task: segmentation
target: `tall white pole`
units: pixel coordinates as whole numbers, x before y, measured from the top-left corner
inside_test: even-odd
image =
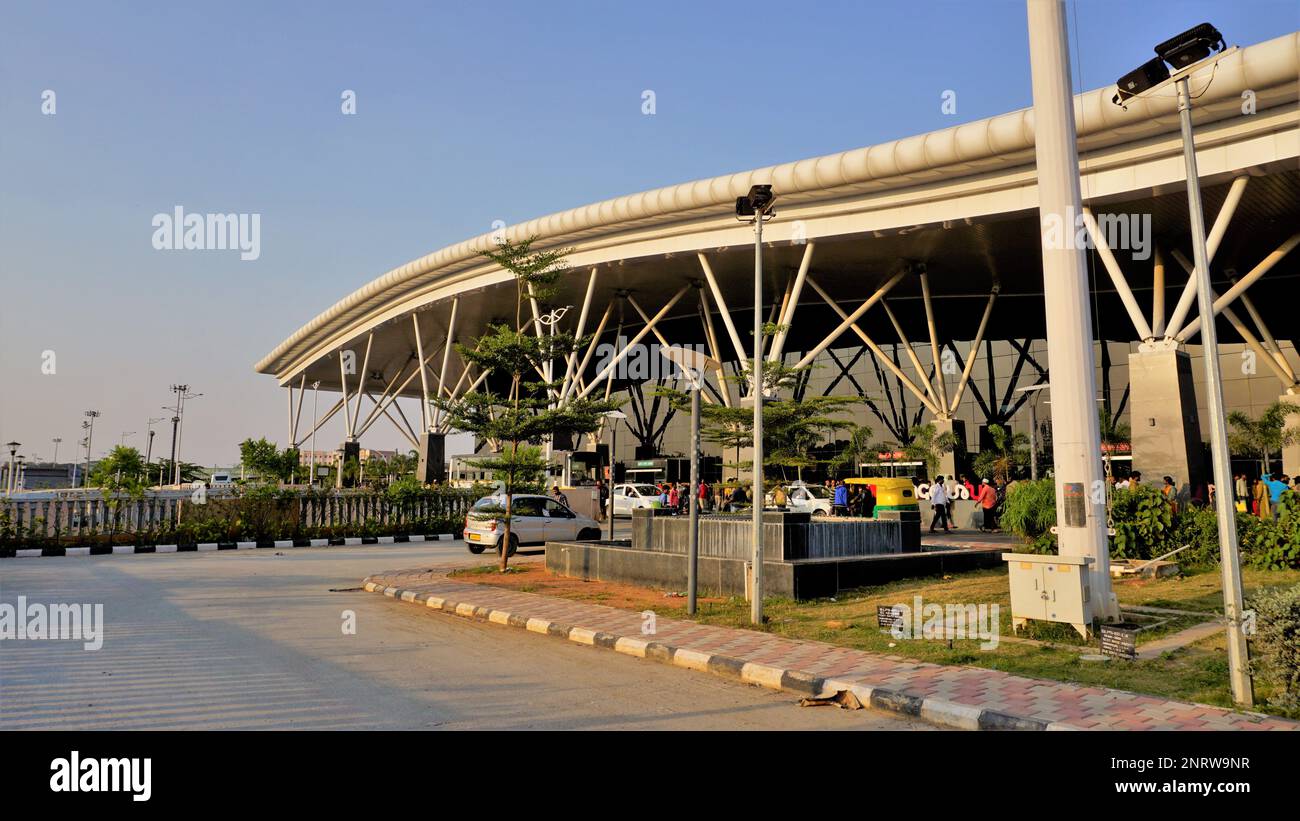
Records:
[[[314,486],[316,476],[315,465],[316,441],[316,429],[318,426],[318,395],[319,381],[313,382],[313,429],[311,435],[311,451],[309,457],[309,486]]]
[[[1057,532],[1060,555],[1092,557],[1089,568],[1092,617],[1104,621],[1118,620],[1118,607],[1111,590],[1099,429],[1096,405],[1095,368],[1085,251],[1065,239],[1075,234],[1077,217],[1081,212],[1081,197],[1064,3],[1060,0],[1027,0],[1028,25],[1035,123],[1035,143],[1042,242],[1043,284],[1052,390],[1053,458],[1056,484]],[[1054,227],[1057,240],[1050,241],[1049,227]]]
[[[1231,688],[1235,704],[1246,707],[1253,706],[1252,684],[1248,666],[1248,647],[1241,628],[1243,595],[1239,561],[1232,477],[1227,436],[1212,288],[1191,116],[1191,101],[1187,74],[1177,81],[1178,104],[1185,160],[1190,230],[1194,256],[1197,295],[1206,379],[1205,387],[1211,440],[1211,458],[1216,491],[1215,502],[1220,549]]]
[[[702,392],[704,375],[702,371],[697,376],[692,377],[691,396],[691,439],[689,507],[688,578],[688,595],[687,610],[689,615],[694,615],[697,608],[699,528],[699,500],[698,493],[700,480],[699,474],[700,432],[700,396]]]
[[[764,500],[763,461],[763,402],[762,319],[762,278],[763,274],[762,241],[763,209],[755,208],[755,244],[752,397],[754,402],[753,425],[753,463],[752,508],[753,540],[751,616],[752,623],[761,625],[763,621],[763,514]]]

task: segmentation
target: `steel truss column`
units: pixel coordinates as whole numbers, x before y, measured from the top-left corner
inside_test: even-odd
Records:
[[[1250,178],[1246,176],[1241,176],[1234,179],[1216,218],[1210,234],[1206,241],[1207,265],[1212,262],[1219,244],[1231,221]],[[1180,332],[1196,298],[1197,278],[1192,275],[1186,284],[1167,326],[1166,337],[1173,338],[1180,338]]]
[[[940,408],[927,397],[926,393],[906,376],[900,367],[892,361],[878,345],[860,329],[850,317],[810,276],[807,282],[830,307],[843,318],[849,327],[872,352],[874,356],[886,366],[906,389],[910,392],[928,409],[936,416],[941,416]],[[821,352],[829,343],[824,342],[823,347],[815,352],[811,352],[802,359],[800,367],[810,361],[815,354]],[[894,279],[887,283],[889,287],[904,275],[901,271]],[[838,337],[840,333],[835,333],[833,337]]]
[[[1215,315],[1220,313],[1250,287],[1267,273],[1300,243],[1300,231],[1289,237],[1279,246],[1214,302],[1213,309]],[[1199,315],[1187,323],[1180,333],[1173,332],[1181,341],[1185,342],[1197,333],[1200,328],[1201,323]]]
[[[894,328],[905,351],[928,395],[937,403],[938,399],[933,386],[912,345],[887,300],[881,299],[881,305]]]
[[[452,301],[451,311],[438,381],[438,389],[440,399],[444,388],[448,363],[455,333],[459,298],[455,297]],[[433,429],[438,426],[441,416],[441,407],[439,406],[434,409],[432,424]]]
[[[1109,246],[1106,238],[1102,234],[1090,208],[1085,206],[1082,211],[1083,221],[1095,248],[1119,296],[1139,337],[1144,341],[1152,338],[1153,334],[1123,273]]]
[[[678,290],[660,310],[632,339],[627,345],[617,352],[605,369],[596,376],[591,383],[586,385],[578,394],[578,398],[585,398],[594,388],[597,384],[608,377],[612,380],[613,372],[637,344],[648,334],[653,331],[657,324],[691,287],[689,283]]]
[[[729,309],[718,285],[710,264],[703,253],[698,253],[697,256],[719,312],[735,349],[737,358],[744,372],[748,373],[750,368],[745,350],[731,317]]]
[[[887,281],[851,314],[845,314],[836,302],[810,277],[806,281],[842,316],[842,322],[816,346],[807,352],[794,367],[798,369],[808,365],[847,330],[851,328],[857,329],[856,323],[874,304],[882,299],[905,275],[907,271],[900,271]],[[859,331],[860,336],[866,337]]]
[[[423,350],[422,334],[418,318],[418,313],[413,313],[412,317],[416,348],[417,365],[421,383],[422,398],[421,405],[421,424],[422,430],[427,430],[429,425],[429,394],[426,370],[426,361]]]
[[[993,308],[1001,287],[995,282],[992,289],[973,342],[970,355],[965,365],[950,405],[948,406],[949,418],[955,413],[962,399],[971,374],[979,347],[983,340]],[[941,370],[941,365],[937,364],[937,368]]]

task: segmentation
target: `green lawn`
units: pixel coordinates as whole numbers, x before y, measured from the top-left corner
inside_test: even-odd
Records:
[[[1080,656],[1097,653],[1096,640],[1087,645],[1068,625],[1036,623],[1020,635],[1044,644],[1001,641],[993,649],[983,649],[976,640],[896,639],[876,624],[877,605],[911,604],[918,594],[926,604],[999,604],[999,636],[1012,637],[1007,570],[993,569],[950,576],[902,580],[884,585],[841,592],[833,598],[801,602],[770,597],[766,603],[766,631],[793,638],[817,640],[899,658],[974,666],[1041,678],[1124,689],[1172,698],[1231,707],[1223,632],[1153,659],[1085,661]],[[1163,579],[1115,581],[1114,590],[1122,605],[1141,605],[1197,612],[1206,616],[1173,617],[1170,623],[1139,633],[1139,644],[1211,619],[1222,607],[1219,573],[1210,571]],[[662,591],[609,586],[599,582],[577,583],[546,576],[540,566],[525,571],[527,577],[508,586],[546,594],[633,608],[651,607],[661,616],[686,619],[684,598],[666,597]],[[695,619],[705,623],[749,629],[749,604],[740,597],[702,599]],[[1243,583],[1246,595],[1260,588],[1300,584],[1300,571],[1261,571],[1243,570]],[[490,573],[478,579],[492,585]],[[1267,693],[1257,685],[1259,702]]]

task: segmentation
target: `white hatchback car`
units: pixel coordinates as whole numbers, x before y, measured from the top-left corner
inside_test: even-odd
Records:
[[[826,515],[831,514],[832,504],[832,494],[826,487],[818,485],[793,485],[786,488],[787,500],[788,507],[794,511]]]
[[[548,541],[568,541],[598,539],[600,535],[600,526],[594,519],[575,512],[557,500],[543,495],[517,494],[512,497],[511,514],[510,556],[514,554],[520,546],[541,545]],[[466,518],[464,537],[469,552],[479,554],[489,547],[500,551],[505,527],[499,514],[504,512],[504,496],[483,497],[474,504]]]
[[[660,489],[653,484],[643,483],[615,485],[610,500],[612,507],[612,516],[631,516],[633,510],[644,508],[658,508],[662,506],[660,499]]]

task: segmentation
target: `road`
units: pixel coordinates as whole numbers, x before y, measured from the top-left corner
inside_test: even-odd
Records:
[[[106,627],[103,648],[93,652],[72,641],[7,640],[0,643],[0,729],[896,729],[928,729],[923,723],[871,712],[795,706],[795,697],[568,642],[434,612],[356,589],[364,575],[386,569],[453,563],[482,563],[456,541],[429,545],[238,551],[153,555],[0,560],[0,602],[103,603]],[[343,634],[345,610],[355,612],[356,635]]]

